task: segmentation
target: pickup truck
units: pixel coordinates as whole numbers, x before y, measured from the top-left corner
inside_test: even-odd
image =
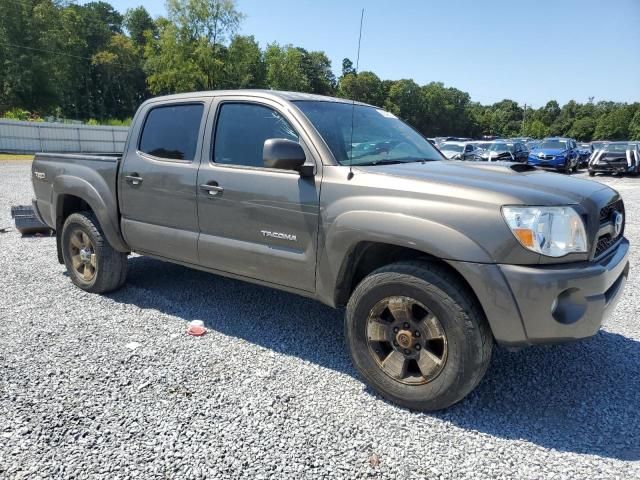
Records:
[[[155,98],[144,102],[136,113],[121,157],[37,153],[32,168],[35,212],[56,233],[58,260],[66,265],[71,280],[84,291],[99,293],[115,290],[125,284],[128,256],[131,252],[307,296],[336,308],[345,307],[345,339],[356,370],[384,397],[412,410],[435,410],[451,406],[471,392],[484,376],[495,343],[515,349],[534,344],[564,342],[593,336],[620,297],[629,271],[623,200],[615,190],[595,182],[546,173],[523,163],[450,162],[422,136],[391,113],[363,103],[302,93],[242,90],[191,93]],[[302,324],[304,312],[291,312]]]

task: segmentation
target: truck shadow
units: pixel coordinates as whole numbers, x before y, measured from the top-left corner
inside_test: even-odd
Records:
[[[557,450],[627,460],[640,460],[640,361],[640,342],[612,333],[602,331],[591,340],[560,346],[533,347],[513,354],[496,347],[489,371],[479,386],[463,401],[447,410],[429,415],[466,429],[474,430],[506,439],[521,440]],[[143,257],[130,258],[130,271],[127,286],[108,296],[115,301],[152,309],[186,320],[202,319],[210,329],[277,351],[286,353],[357,378],[357,374],[351,365],[343,340],[343,313],[311,300]],[[419,423],[425,414],[415,414],[415,421]]]

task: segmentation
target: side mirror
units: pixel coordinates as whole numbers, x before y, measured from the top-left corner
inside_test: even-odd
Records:
[[[303,149],[299,143],[291,140],[279,138],[266,139],[263,148],[263,158],[264,166],[268,168],[273,168],[298,171],[303,176],[313,176],[313,165],[305,165],[306,157]]]

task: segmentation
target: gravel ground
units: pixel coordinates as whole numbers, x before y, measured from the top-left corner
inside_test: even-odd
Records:
[[[0,477],[5,478],[377,478],[640,478],[640,349],[638,249],[632,250],[632,275],[618,308],[595,338],[571,345],[535,347],[514,354],[496,348],[490,370],[479,387],[464,402],[437,414],[415,414],[382,401],[358,379],[347,357],[342,338],[342,313],[295,296],[140,257],[131,258],[128,284],[121,291],[105,296],[86,294],[73,286],[56,260],[54,238],[23,238],[13,231],[0,235],[2,283],[0,305]],[[30,202],[29,162],[0,162],[0,227],[10,225],[9,205]],[[640,243],[640,179],[597,177],[622,192],[628,210],[627,234],[635,244]],[[202,338],[185,336],[186,322],[196,318],[205,321],[211,331]]]

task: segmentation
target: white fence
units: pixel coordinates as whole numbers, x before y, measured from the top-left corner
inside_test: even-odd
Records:
[[[129,127],[118,127],[64,124],[41,122],[31,122],[7,120],[0,120],[0,152],[19,153],[51,152],[56,153],[74,152],[95,153],[119,153],[123,151]]]

